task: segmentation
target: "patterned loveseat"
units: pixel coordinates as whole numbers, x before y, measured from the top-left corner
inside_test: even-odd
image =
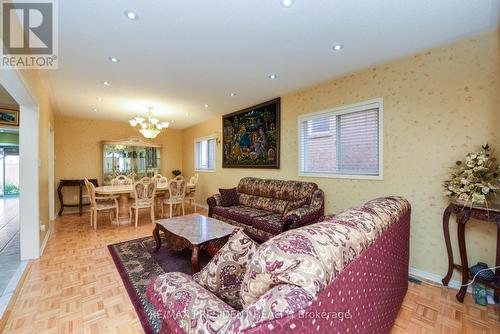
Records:
[[[245,232],[257,241],[262,242],[287,230],[318,222],[324,214],[324,194],[314,182],[289,181],[246,177],[241,179],[237,187],[239,205],[233,206],[222,206],[221,195],[217,194],[207,199],[209,210],[209,216],[226,222],[236,226],[244,228]]]
[[[402,197],[387,197],[373,200],[360,207],[349,209],[334,217],[327,217],[321,222],[285,232],[256,247],[248,262],[242,262],[245,266],[241,282],[235,279],[237,272],[229,270],[238,259],[248,256],[253,246],[247,242],[239,243],[232,237],[212,261],[223,261],[217,256],[228,246],[229,254],[225,255],[226,266],[222,268],[220,279],[207,286],[200,285],[201,274],[191,276],[180,273],[166,273],[154,279],[148,287],[148,296],[157,309],[162,320],[161,333],[358,333],[389,333],[407,290],[409,250],[410,204]],[[224,302],[230,294],[212,294],[215,282],[218,288],[226,284],[235,285],[239,294],[231,294],[231,304]]]

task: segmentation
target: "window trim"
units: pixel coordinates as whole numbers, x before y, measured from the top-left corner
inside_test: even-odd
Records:
[[[343,106],[300,115],[298,117],[298,126],[297,130],[298,142],[298,177],[304,177],[331,178],[338,179],[380,180],[383,180],[384,171],[383,156],[383,108],[383,97]],[[378,153],[379,159],[378,163],[379,167],[379,171],[378,175],[349,174],[343,173],[327,173],[323,172],[319,173],[311,172],[302,172],[301,159],[303,151],[303,144],[301,140],[302,136],[302,132],[301,125],[304,121],[322,117],[326,114],[337,116],[345,114],[367,110],[374,108],[378,108]]]
[[[211,135],[197,138],[194,139],[194,171],[199,172],[214,173],[216,172],[217,158],[217,146],[216,135],[215,134]],[[199,169],[196,163],[197,159],[196,154],[197,156],[197,143],[203,141],[206,140],[214,140],[214,165],[213,169]]]

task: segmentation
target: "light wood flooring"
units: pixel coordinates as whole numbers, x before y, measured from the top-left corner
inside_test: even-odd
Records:
[[[55,224],[55,228],[42,258],[30,263],[20,287],[4,317],[0,322],[0,333],[97,333],[143,333],[142,328],[106,246],[109,244],[150,235],[153,228],[146,215],[141,218],[138,230],[131,226],[112,226],[106,214],[100,216],[97,231],[91,230],[88,213],[80,217],[76,215],[59,217]],[[393,329],[393,333],[500,333],[500,324],[498,320],[498,306],[483,307],[474,304],[473,297],[467,294],[464,305],[455,300],[455,290],[435,287],[426,284],[418,285],[411,284],[408,292]]]

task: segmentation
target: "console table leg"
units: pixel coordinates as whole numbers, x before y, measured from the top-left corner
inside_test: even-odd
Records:
[[[457,227],[458,231],[458,239],[460,254],[462,269],[462,285],[459,291],[456,296],[457,300],[463,302],[467,289],[466,283],[467,285],[469,282],[469,270],[467,258],[465,239],[465,225],[469,218],[466,214],[462,214],[457,217],[458,225]]]
[[[495,266],[498,267],[500,266],[500,219],[496,219],[497,231],[497,235],[496,262]],[[500,290],[496,289],[495,288],[494,295],[494,299],[496,303],[498,303],[500,299]],[[496,268],[498,269],[495,269],[495,275],[497,278],[500,277],[500,268]]]
[[[446,275],[442,280],[442,282],[444,286],[448,286],[448,284],[452,276],[454,267],[453,260],[452,246],[451,245],[449,230],[449,221],[451,213],[452,207],[453,206],[448,206],[445,211],[443,215],[443,230],[446,247],[448,258],[448,271]]]

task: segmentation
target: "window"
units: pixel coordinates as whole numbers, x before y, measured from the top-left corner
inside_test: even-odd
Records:
[[[382,137],[383,99],[378,99],[325,111],[299,116],[299,175],[304,176],[333,177],[369,179],[383,179],[382,156]]]
[[[195,140],[195,171],[215,171],[215,137],[210,137],[200,138]]]

